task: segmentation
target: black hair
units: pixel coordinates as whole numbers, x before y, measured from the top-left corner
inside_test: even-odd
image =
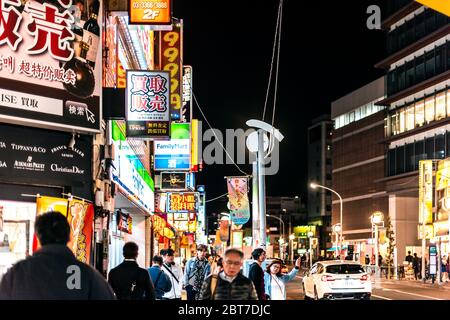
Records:
[[[70,239],[70,227],[66,217],[62,213],[55,211],[49,211],[37,217],[35,223],[35,232],[38,239],[41,245],[42,246],[50,244],[61,244],[66,245]]]
[[[161,250],[160,254],[163,256],[165,255],[172,256],[174,255],[174,250],[170,248],[166,249]]]
[[[199,251],[207,251],[207,246],[203,244],[199,244],[198,246],[197,244],[196,250]]]
[[[261,248],[257,248],[253,250],[251,254],[253,259],[256,260],[265,252],[265,250]]]
[[[139,249],[138,245],[134,242],[128,242],[124,245],[123,250],[123,255],[125,259],[136,259],[138,255],[138,251]]]
[[[239,255],[242,260],[244,257],[244,256],[243,252],[238,249],[234,248],[229,248],[225,251],[224,256],[224,257],[228,256],[230,254],[235,254]]]
[[[277,274],[275,275],[278,276],[278,277],[282,275],[282,267],[283,265],[282,260],[278,259],[274,259],[271,263],[267,265],[266,272],[270,274],[271,274],[271,273],[270,269],[272,265],[277,264],[281,265],[280,266],[280,267]]]
[[[163,260],[161,256],[156,255],[156,256],[153,257],[152,262],[161,265],[163,264]]]

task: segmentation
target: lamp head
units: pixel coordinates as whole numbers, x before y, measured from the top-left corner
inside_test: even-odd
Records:
[[[310,186],[312,189],[316,189],[317,188],[317,184],[315,183],[311,183]]]

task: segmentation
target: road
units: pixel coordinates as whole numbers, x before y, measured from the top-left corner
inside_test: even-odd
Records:
[[[373,284],[372,300],[450,300],[450,284],[439,287],[435,284],[433,285],[429,283],[424,284],[419,281],[397,280],[383,280]],[[286,285],[287,291],[287,300],[303,300],[304,298],[303,292],[301,288],[301,281],[302,277],[298,275],[295,280],[291,281]]]

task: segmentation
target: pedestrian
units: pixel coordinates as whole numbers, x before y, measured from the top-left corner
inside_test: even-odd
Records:
[[[264,249],[260,248],[255,248],[251,254],[254,261],[249,268],[248,278],[252,281],[255,287],[259,300],[266,300],[264,280],[264,272],[261,266],[266,258],[266,253]]]
[[[370,258],[368,254],[366,254],[365,257],[365,265],[370,265]]]
[[[59,212],[51,211],[38,216],[34,223],[35,232],[41,248],[32,255],[12,266],[3,277],[0,284],[0,300],[66,300],[70,299],[81,300],[115,300],[114,293],[102,275],[90,266],[77,260],[71,250],[67,247],[70,237],[70,227],[66,217]]]
[[[146,269],[140,267],[136,261],[139,253],[139,246],[134,242],[126,242],[123,248],[124,261],[109,272],[108,279],[109,284],[110,284],[119,300],[155,300],[155,290],[148,273]]]
[[[258,297],[252,281],[243,275],[240,271],[243,264],[244,254],[239,250],[234,248],[230,248],[225,251],[223,259],[223,270],[218,275],[212,274],[205,281],[201,289],[200,300],[258,300]]]
[[[442,281],[444,282],[448,282],[449,278],[448,275],[448,271],[449,267],[447,261],[447,257],[445,254],[441,260],[441,265]]]
[[[160,256],[154,256],[152,260],[152,267],[149,268],[148,271],[155,288],[155,294],[157,300],[162,300],[164,294],[168,292],[172,289],[172,285],[170,280],[168,276],[161,270],[163,263],[163,258]]]
[[[382,254],[378,254],[378,265],[380,268],[383,262],[383,259],[381,255]]]
[[[163,260],[162,271],[167,275],[170,281],[172,286],[171,290],[163,295],[163,300],[181,300],[182,283],[183,273],[181,266],[174,262],[174,250],[170,249],[164,249],[160,251],[161,256],[162,254]]]
[[[286,300],[286,289],[285,284],[290,281],[294,280],[300,268],[301,260],[297,259],[294,267],[289,274],[282,274],[281,270],[282,264],[281,260],[276,259],[269,264],[264,275],[265,289],[266,296],[271,300]]]
[[[408,251],[408,255],[405,257],[405,261],[406,261],[411,264],[413,263],[413,259],[414,259],[412,255],[411,256],[411,251]]]
[[[206,245],[200,244],[197,247],[197,253],[196,257],[191,258],[186,264],[185,271],[183,279],[183,286],[185,287],[187,295],[187,300],[198,300],[200,295],[200,291],[202,287],[204,281],[211,272],[211,267],[206,258],[205,259],[207,249]]]
[[[211,273],[216,274],[218,274],[223,270],[222,259],[219,255],[216,255],[211,265]]]
[[[418,255],[417,257],[417,253],[414,253],[413,261],[412,262],[412,266],[414,270],[415,281],[416,279],[417,281],[419,277],[420,279],[420,274],[419,270],[420,261]]]

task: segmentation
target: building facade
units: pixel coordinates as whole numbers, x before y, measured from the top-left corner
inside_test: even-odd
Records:
[[[450,156],[450,89],[450,18],[414,1],[390,1],[390,7],[382,23],[382,27],[386,30],[388,55],[384,60],[378,63],[377,67],[386,69],[386,98],[376,104],[387,108],[385,139],[387,154],[385,163],[386,177],[379,181],[385,183],[389,202],[388,211],[395,233],[397,250],[394,254],[394,263],[400,264],[409,250],[422,255],[418,233],[419,211],[418,168],[420,160],[429,159],[438,160]],[[444,239],[443,251],[448,252],[448,236]]]
[[[331,188],[332,184],[332,135],[333,123],[329,115],[325,115],[313,120],[311,125],[308,129],[308,184],[315,183]],[[330,235],[331,229],[332,197],[329,191],[322,189],[314,189],[308,188],[308,224],[318,226],[319,238],[319,248],[325,250],[331,246],[331,239]]]
[[[374,104],[384,98],[384,78],[380,78],[362,87],[333,102],[331,106],[331,114],[335,127],[332,136],[333,163],[332,178],[332,189],[341,195],[343,204],[342,222],[343,238],[343,250],[353,245],[355,261],[363,261],[367,253],[371,258],[374,253],[373,239],[370,217],[374,211],[388,212],[388,199],[383,183],[377,181],[384,178],[385,168],[384,125],[385,112],[383,108]],[[332,224],[334,225],[341,222],[340,200],[333,194]],[[336,247],[336,235],[333,233],[334,247]]]

